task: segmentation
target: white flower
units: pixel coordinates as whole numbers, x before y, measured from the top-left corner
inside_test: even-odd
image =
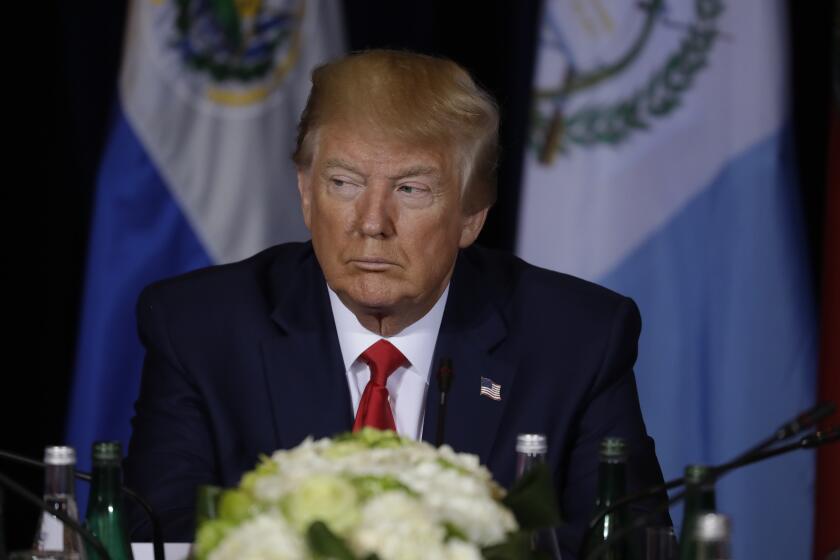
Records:
[[[304,560],[311,557],[301,536],[297,533],[277,514],[260,514],[244,522],[234,530],[229,533],[216,549],[210,553],[208,560]]]
[[[417,500],[402,492],[387,492],[372,499],[363,507],[359,526],[350,537],[351,546],[362,556],[372,552],[376,553],[381,560],[419,560],[444,557],[444,543],[445,531],[428,513]]]
[[[446,560],[482,560],[480,549],[475,545],[458,540],[452,539],[446,543]]]
[[[253,506],[245,513],[253,517],[239,523],[208,556],[206,560],[308,558],[309,554],[304,535],[313,521],[321,520],[360,557],[375,552],[381,560],[407,560],[433,558],[448,560],[480,560],[482,547],[504,541],[508,532],[517,528],[513,515],[499,502],[504,493],[475,455],[457,453],[447,446],[436,448],[426,443],[402,439],[393,434],[370,431],[336,439],[306,440],[294,449],[278,451],[244,476],[238,492]]]

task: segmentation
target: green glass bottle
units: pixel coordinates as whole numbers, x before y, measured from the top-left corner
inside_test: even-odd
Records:
[[[686,489],[684,510],[680,541],[680,560],[693,560],[695,555],[694,536],[697,519],[703,513],[714,513],[716,509],[714,481],[709,467],[704,465],[690,465],[685,468],[685,479]]]
[[[625,440],[621,438],[610,437],[604,439],[601,444],[598,477],[598,493],[595,504],[595,512],[610,506],[626,494],[626,472],[627,448]],[[590,558],[597,548],[630,523],[629,514],[626,508],[621,508],[605,515],[587,536],[581,558]],[[609,544],[601,553],[594,557],[600,560],[633,560],[637,559],[630,536]]]
[[[93,445],[93,467],[91,491],[86,516],[86,526],[100,541],[108,552],[112,560],[133,560],[130,544],[123,520],[122,495],[121,445],[117,440],[108,442],[98,442]],[[100,560],[100,556],[90,547],[88,547],[88,558],[92,560]]]
[[[214,485],[201,485],[197,487],[196,512],[196,532],[204,523],[218,518],[218,503],[223,490],[222,488]]]

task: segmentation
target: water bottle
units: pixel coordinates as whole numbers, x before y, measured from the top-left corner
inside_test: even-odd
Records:
[[[547,454],[547,440],[544,434],[521,434],[517,436],[516,449],[516,470],[517,480],[522,477],[536,465],[545,463]],[[561,559],[556,533],[550,527],[536,530],[531,538],[531,546],[532,550],[540,552],[552,559],[557,560]]]
[[[50,511],[60,511],[72,519],[78,521],[78,511],[75,495],[74,477],[76,460],[75,450],[71,447],[63,446],[49,446],[45,448],[44,460],[46,464],[45,475],[44,500]],[[55,516],[48,512],[43,512],[38,524],[33,549],[39,552],[62,552],[65,558],[87,560],[81,537],[78,533],[68,528]]]

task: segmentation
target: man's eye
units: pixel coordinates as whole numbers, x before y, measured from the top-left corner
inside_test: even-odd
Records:
[[[406,194],[411,195],[419,195],[423,193],[424,189],[418,186],[414,185],[400,185],[398,190]]]
[[[345,186],[346,182],[344,180],[332,178],[331,180],[334,186],[338,187],[342,187]]]

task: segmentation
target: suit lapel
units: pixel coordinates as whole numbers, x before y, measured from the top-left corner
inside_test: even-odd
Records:
[[[426,406],[423,439],[433,443],[435,438],[440,395],[436,374],[441,358],[452,358],[454,376],[449,395],[444,441],[458,451],[478,454],[484,464],[489,463],[498,429],[508,401],[506,397],[513,386],[515,375],[514,367],[503,359],[498,350],[506,337],[507,329],[500,307],[502,300],[488,284],[493,278],[469,257],[469,252],[462,252],[457,263],[436,347]],[[496,401],[480,394],[480,384],[482,376],[501,386],[501,401]]]
[[[261,343],[264,371],[272,405],[277,448],[291,448],[310,435],[316,438],[331,436],[352,429],[352,405],[324,278],[310,245],[297,261],[278,259],[273,263],[269,273],[270,282],[269,291],[273,308],[271,318],[279,328]]]
[[[278,329],[261,342],[264,371],[271,402],[277,448],[291,448],[310,435],[316,438],[331,436],[352,429],[353,416],[351,401],[325,280],[310,245],[297,260],[277,259],[269,271],[269,296],[273,309],[271,316]],[[423,440],[434,442],[439,404],[439,388],[435,373],[442,358],[452,358],[454,375],[450,392],[444,441],[456,450],[479,455],[483,463],[488,463],[493,452],[493,444],[515,380],[515,369],[499,350],[508,334],[501,308],[504,298],[493,292],[495,278],[463,250],[458,258],[435,350],[426,405]],[[480,394],[480,381],[483,376],[501,385],[501,401],[496,401]]]

